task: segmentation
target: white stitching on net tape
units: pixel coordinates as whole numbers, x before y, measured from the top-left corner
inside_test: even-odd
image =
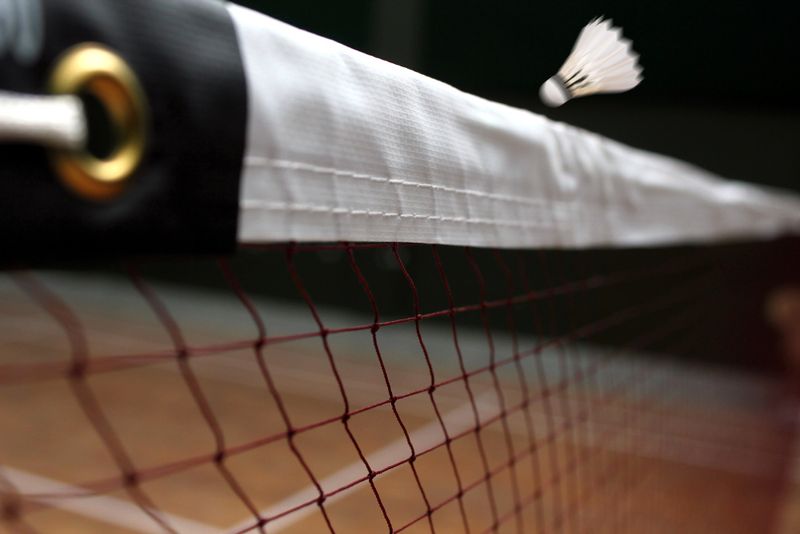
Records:
[[[239,240],[244,242],[295,241],[400,241],[498,247],[531,247],[650,246],[658,244],[741,238],[766,238],[800,230],[800,198],[748,184],[729,182],[683,162],[628,147],[609,139],[517,109],[469,95],[443,83],[361,53],[239,6],[228,4],[241,46],[248,86],[248,137],[242,177]]]

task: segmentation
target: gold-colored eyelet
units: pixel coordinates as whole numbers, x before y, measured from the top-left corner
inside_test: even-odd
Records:
[[[49,92],[56,94],[71,94],[90,93],[105,107],[117,134],[118,142],[109,156],[101,159],[84,150],[51,150],[51,162],[57,174],[65,185],[83,197],[93,200],[110,200],[121,193],[144,157],[147,125],[147,106],[144,93],[134,72],[120,56],[104,46],[96,43],[85,43],[70,48],[59,58],[49,80]]]

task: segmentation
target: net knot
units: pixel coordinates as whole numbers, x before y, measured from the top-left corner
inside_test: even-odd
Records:
[[[87,368],[87,363],[84,361],[76,361],[70,368],[68,372],[70,379],[81,379],[86,376]]]
[[[0,517],[7,521],[14,521],[20,517],[20,506],[18,500],[14,499],[10,499],[2,503],[2,506],[0,506]]]
[[[126,486],[136,486],[139,481],[139,475],[135,472],[124,473],[123,484]]]

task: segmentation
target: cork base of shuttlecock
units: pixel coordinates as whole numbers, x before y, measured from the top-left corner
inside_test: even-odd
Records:
[[[557,107],[562,105],[570,99],[570,95],[562,83],[553,76],[541,85],[539,93],[541,101],[549,107]]]

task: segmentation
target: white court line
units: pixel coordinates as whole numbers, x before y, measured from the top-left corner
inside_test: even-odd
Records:
[[[691,450],[691,455],[686,457],[684,463],[721,468],[734,472],[743,472],[744,458],[757,458],[760,451],[742,443],[732,444],[726,437],[741,437],[724,431],[712,435],[700,432],[708,429],[708,421],[683,420],[663,412],[661,429],[647,437],[646,443],[652,443],[654,439],[668,440],[672,446],[657,453],[652,446],[648,450],[651,457],[680,461],[680,451]],[[196,373],[244,386],[259,385],[263,378],[253,375],[239,360],[216,361],[213,366],[195,367]],[[273,370],[280,370],[280,377],[290,377],[307,386],[294,386],[285,389],[301,391],[305,397],[331,402],[342,398],[338,392],[329,393],[306,385],[329,373],[317,373],[311,370],[274,366]],[[618,407],[606,406],[587,423],[597,430],[602,430],[606,434],[615,427],[627,431],[627,427],[619,422],[628,410]],[[529,411],[535,428],[547,428],[547,421],[541,409],[534,406]],[[356,384],[361,391],[379,391],[386,394],[385,386],[374,382],[350,381],[351,385]],[[436,393],[436,400],[455,406],[463,404],[464,398]],[[557,427],[563,426],[567,420],[558,402],[551,409]],[[408,414],[428,418],[431,412],[416,409],[416,404],[406,408]],[[526,436],[526,429],[511,427],[511,434]],[[706,449],[708,461],[703,462],[695,449]],[[721,461],[735,452],[741,456],[735,461]],[[574,397],[571,401],[571,410],[582,410]],[[624,452],[632,452],[620,444],[609,448]],[[669,434],[668,429],[677,427],[681,431],[687,435],[679,433]],[[633,429],[637,435],[642,434],[642,430]],[[493,390],[476,391],[477,395]],[[595,442],[589,441],[588,446],[597,446]],[[285,388],[288,382],[283,381]]]
[[[405,438],[401,438],[366,456],[373,469],[377,470],[409,457],[411,453]],[[368,474],[364,465],[360,460],[348,465],[319,481],[323,491],[332,491]],[[259,512],[262,517],[272,517],[294,507],[317,498],[318,493],[314,485],[310,485]],[[424,450],[440,444],[444,437],[439,421],[435,420],[409,433],[410,439],[416,451]],[[466,431],[475,426],[471,403],[466,403],[442,416],[449,434],[453,435]],[[310,504],[268,524],[268,531],[272,534],[283,531],[318,511],[317,505]],[[479,410],[496,407],[496,395],[492,393],[486,393],[474,399]],[[328,497],[325,502],[326,506],[330,505],[363,488],[363,484],[359,484]],[[253,524],[252,518],[230,527],[229,531],[240,530]]]
[[[47,493],[74,494],[76,498],[39,498],[37,501],[75,514],[94,519],[107,524],[114,525],[146,534],[163,534],[164,529],[136,505],[123,499],[100,495],[87,496],[84,489],[6,466],[0,466],[0,474],[13,484],[24,499],[26,493],[37,494]],[[219,534],[221,530],[193,520],[160,511],[155,512],[180,533],[203,534]]]
[[[707,468],[720,468],[731,472],[753,475],[763,474],[764,470],[758,463],[756,458],[732,457],[711,445],[692,443],[692,439],[673,436],[659,436],[655,438],[639,429],[624,430],[631,433],[628,438],[645,442],[634,448],[624,440],[620,443],[613,439],[601,444],[595,442],[592,435],[602,429],[604,435],[616,425],[592,421],[594,428],[588,437],[587,445],[625,453],[636,453],[649,458],[668,459],[682,463]],[[389,466],[409,456],[410,452],[405,438],[401,438],[366,456],[372,468],[378,470],[383,466]],[[321,480],[320,485],[325,492],[340,488],[367,474],[365,466],[360,460],[348,465]],[[314,485],[310,485],[259,512],[262,517],[273,517],[285,511],[318,498],[318,493]],[[441,443],[444,437],[437,419],[409,433],[416,450],[424,450]],[[466,431],[475,426],[471,404],[467,403],[443,416],[447,430],[452,435]],[[268,529],[271,534],[283,531],[317,512],[317,505],[310,504],[268,524]],[[480,413],[487,409],[496,408],[496,395],[490,392],[475,398]],[[325,502],[327,506],[347,497],[365,486],[358,484],[327,498]],[[543,413],[533,412],[533,425],[540,428],[547,424]],[[229,531],[237,531],[252,525],[254,519],[248,519],[230,527]],[[554,414],[556,426],[560,427],[565,421],[560,414]],[[682,444],[688,449],[681,454],[675,453],[674,448]],[[710,449],[705,455],[702,448]],[[660,444],[659,439],[667,440]]]

